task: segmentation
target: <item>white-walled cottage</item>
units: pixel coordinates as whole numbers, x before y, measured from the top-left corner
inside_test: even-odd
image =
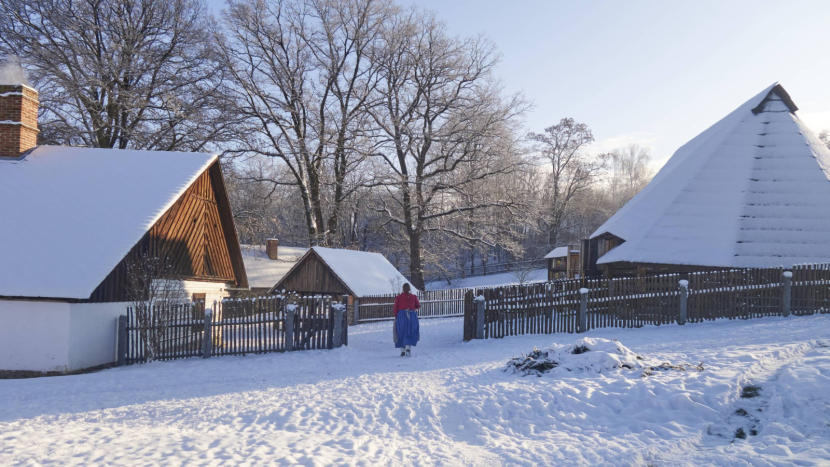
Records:
[[[218,157],[210,154],[36,146],[31,134],[37,132],[37,91],[22,85],[0,87],[0,192],[0,371],[69,372],[114,362],[117,316],[125,314],[128,297],[125,278],[128,258],[143,255],[168,259],[191,299],[211,302],[228,296],[228,289],[248,286]]]

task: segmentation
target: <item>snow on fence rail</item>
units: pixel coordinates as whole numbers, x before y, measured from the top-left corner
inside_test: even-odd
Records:
[[[228,300],[213,303],[213,308],[206,309],[204,303],[170,304],[157,304],[143,311],[129,306],[127,315],[121,318],[127,323],[119,333],[119,340],[127,343],[119,351],[119,363],[128,364],[157,360],[169,360],[183,358],[254,354],[298,350],[329,349],[347,344],[347,329],[345,305],[334,301],[328,296],[292,296],[288,294],[240,300]]]
[[[464,341],[479,338],[493,338],[530,333],[583,332],[594,328],[613,327],[636,327],[676,323],[697,322],[722,318],[741,319],[794,314],[799,315],[830,312],[830,264],[795,265],[789,273],[780,268],[748,269],[664,275],[635,278],[572,280],[536,284],[507,286],[476,290],[465,296]],[[478,312],[484,316],[482,320],[477,319]]]

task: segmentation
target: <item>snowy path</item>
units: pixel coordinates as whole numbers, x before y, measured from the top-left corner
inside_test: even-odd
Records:
[[[337,350],[191,360],[125,367],[87,375],[23,380],[0,380],[0,465],[319,465],[342,464],[367,465],[600,465],[805,465],[830,463],[830,351],[830,315],[734,321],[625,330],[595,330],[586,335],[618,339],[640,355],[672,362],[704,363],[704,372],[666,372],[644,379],[637,372],[571,373],[522,378],[501,371],[508,358],[538,346],[575,341],[575,335],[535,335],[461,344],[461,319],[422,321],[422,340],[411,359],[400,358],[390,344],[390,324],[383,323],[350,328],[350,347]],[[758,434],[733,443],[728,434],[745,422],[734,415],[741,406],[754,410]],[[741,386],[757,383],[763,390],[756,400],[739,398]]]

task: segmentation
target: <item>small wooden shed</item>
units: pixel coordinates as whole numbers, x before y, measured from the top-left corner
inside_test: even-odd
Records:
[[[544,257],[547,261],[548,276],[548,280],[567,279],[580,278],[580,252],[579,245],[575,244],[555,248]]]
[[[313,247],[269,290],[270,294],[286,291],[304,294],[349,295],[350,322],[352,322],[354,300],[362,297],[380,295],[400,292],[404,284],[409,282],[384,256],[378,253],[352,250]],[[410,283],[413,292],[417,292],[416,288]]]

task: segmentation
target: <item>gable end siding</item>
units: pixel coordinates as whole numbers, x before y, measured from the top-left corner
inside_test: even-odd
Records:
[[[235,272],[241,268],[242,261],[226,196],[219,191],[224,189],[223,185],[217,186],[217,180],[221,183],[221,170],[217,161],[201,175],[141,239],[90,296],[89,302],[127,301],[126,284],[127,259],[146,251],[152,257],[170,257],[178,273],[185,280],[232,283],[244,286],[247,281]],[[228,229],[233,235],[232,239],[227,238]]]
[[[313,250],[309,251],[273,288],[274,292],[284,291],[303,293],[340,294],[353,294],[345,285]]]

